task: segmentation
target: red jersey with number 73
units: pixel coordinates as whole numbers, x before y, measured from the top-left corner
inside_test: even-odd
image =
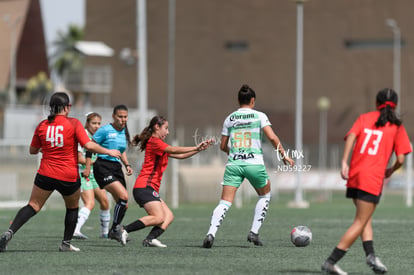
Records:
[[[35,131],[32,139],[31,146],[37,148],[41,148],[42,156],[41,162],[38,173],[44,176],[64,181],[75,182],[79,176],[78,171],[78,143],[80,143],[82,147],[90,140],[80,121],[74,118],[70,118],[62,115],[57,115],[54,120],[55,121],[49,123],[47,119],[40,122]]]
[[[380,114],[379,110],[360,115],[347,134],[345,138],[352,133],[356,135],[356,140],[352,154],[349,172],[349,176],[346,187],[359,189],[377,196],[382,193],[383,183],[385,176],[385,171],[390,158],[393,152],[398,155],[411,153],[412,149],[409,138],[403,125],[399,126],[388,123],[383,127],[377,128],[375,124]]]

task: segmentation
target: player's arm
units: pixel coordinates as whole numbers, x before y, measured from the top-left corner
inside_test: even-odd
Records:
[[[228,154],[229,154],[229,150],[230,150],[228,146],[229,136],[222,135],[220,146],[220,149],[224,152]]]
[[[190,147],[170,146],[166,147],[167,148],[163,151],[165,152],[171,155],[168,156],[170,157],[179,159],[183,159],[188,158],[206,149],[212,144],[212,140],[208,140],[200,143],[196,146]]]
[[[349,169],[348,160],[353,147],[354,143],[356,139],[356,135],[354,133],[350,133],[346,138],[343,154],[341,165],[341,175],[344,180],[348,179]]]
[[[121,160],[124,165],[128,176],[132,175],[133,171],[132,167],[131,166],[128,161],[126,151],[124,151],[121,155]]]
[[[86,150],[85,157],[83,153],[78,151],[78,163],[85,165],[85,168],[83,172],[82,173],[85,178],[89,177],[90,173],[91,165],[92,165],[92,161],[91,156],[92,158],[92,153]]]
[[[86,163],[86,159],[83,154],[83,153],[78,151],[78,163],[85,165]]]
[[[119,158],[121,157],[121,153],[117,150],[113,149],[109,149],[102,147],[96,143],[92,141],[89,141],[82,146],[85,148],[87,148],[85,149],[94,153],[103,154],[109,155],[113,157]]]
[[[389,177],[397,170],[403,165],[405,159],[405,155],[403,154],[401,154],[396,156],[396,159],[392,167],[386,169],[385,173],[385,177],[387,178]]]
[[[278,137],[274,132],[271,126],[270,125],[266,125],[268,126],[263,127],[263,131],[266,136],[271,143],[274,148],[276,149],[277,153],[281,155],[284,163],[291,166],[295,163],[294,162],[286,153]]]

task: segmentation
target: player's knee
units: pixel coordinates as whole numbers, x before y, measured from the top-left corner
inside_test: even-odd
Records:
[[[100,205],[100,209],[103,210],[108,210],[109,208],[109,203],[108,199],[102,199],[98,201]]]
[[[174,216],[172,212],[166,217],[166,218],[164,222],[168,222],[166,223],[171,224],[173,222],[174,218]]]
[[[128,201],[128,195],[126,192],[125,194],[121,194],[119,197],[119,199],[124,201]]]
[[[153,221],[154,225],[159,225],[163,224],[165,220],[165,216],[164,215],[162,216],[154,216]]]
[[[95,206],[95,200],[90,200],[92,201],[85,202],[85,207],[89,209],[90,210],[92,210]]]

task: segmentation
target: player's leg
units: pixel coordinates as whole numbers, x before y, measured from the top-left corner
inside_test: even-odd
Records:
[[[94,194],[96,199],[100,205],[100,220],[101,228],[100,237],[105,238],[109,237],[108,236],[109,227],[110,219],[109,200],[105,190],[101,189],[97,186],[94,190]]]
[[[129,233],[135,231],[140,230],[148,226],[155,226],[159,227],[165,220],[165,212],[158,192],[156,192],[152,187],[148,187],[144,188],[133,188],[133,195],[134,199],[139,206],[143,208],[147,212],[147,216],[142,217],[135,221],[123,227]],[[144,239],[143,245],[146,246],[146,243]]]
[[[247,240],[253,243],[258,246],[262,246],[263,244],[259,237],[259,231],[266,217],[269,208],[271,196],[271,187],[266,170],[264,166],[259,166],[255,165],[251,166],[245,167],[245,171],[246,177],[252,185],[256,191],[259,197],[255,207],[253,220],[250,232],[249,232]]]
[[[216,207],[213,212],[210,223],[210,226],[208,230],[207,235],[203,242],[203,248],[211,248],[212,246],[218,229],[221,225],[227,213],[230,208],[235,197],[236,192],[238,188],[234,186],[228,185],[223,185],[222,194],[221,199]]]
[[[334,249],[331,254],[322,265],[322,270],[326,272],[333,272],[337,270],[335,274],[347,274],[339,268],[336,264],[346,253],[355,241],[363,232],[364,228],[374,212],[376,207],[376,204],[358,199],[353,199],[356,206],[356,212],[354,220],[352,225],[348,229],[345,233],[340,240],[338,244]]]
[[[166,245],[160,242],[157,238],[162,234],[163,234],[168,227],[172,222],[174,218],[174,216],[172,212],[165,202],[161,199],[161,204],[164,214],[164,220],[161,224],[157,225],[154,226],[146,238],[143,242],[144,245],[148,244],[148,246],[163,247],[167,247]]]
[[[125,187],[122,183],[118,181],[115,181],[105,186],[105,190],[106,190],[113,195],[112,196],[116,202],[114,209],[114,213],[112,222],[112,226],[111,230],[108,235],[110,235],[115,232],[115,233],[120,231],[121,230],[120,225],[125,215],[125,213],[128,207],[128,193]]]
[[[164,223],[165,219],[165,213],[161,200],[160,201],[156,200],[158,201],[152,201],[145,203],[144,208],[148,215],[143,217],[139,219],[146,227],[150,226],[154,226],[153,230],[157,232],[150,231],[155,235],[160,234],[164,231],[160,226]],[[154,237],[147,236],[142,242],[143,246],[154,246],[167,247],[164,245],[157,245],[157,243],[152,243]],[[155,238],[157,237],[156,235]]]
[[[243,172],[243,168],[239,166],[233,165],[227,165],[225,171],[223,178],[223,186],[222,190],[221,199],[216,207],[213,212],[211,219],[210,226],[205,239],[203,243],[203,247],[207,248],[211,248],[217,231],[225,217],[234,200],[237,191],[244,178]]]
[[[372,217],[373,216],[371,216],[365,226],[361,234],[361,238],[363,246],[366,256],[366,262],[369,267],[376,273],[379,274],[383,274],[387,272],[387,268],[382,262],[375,254],[373,240]],[[375,202],[373,203],[378,203],[379,201],[379,196],[375,196],[368,194],[366,194],[371,201]],[[354,199],[354,203],[356,202]]]
[[[366,254],[367,257],[370,254],[374,254],[373,241],[373,236],[372,221],[372,217],[370,217],[367,223],[362,232],[361,236],[360,236],[363,243],[363,247]],[[353,201],[356,207],[356,200],[353,200]]]
[[[16,232],[32,217],[38,213],[53,191],[54,190],[45,190],[41,188],[36,185],[36,179],[35,183],[32,188],[31,196],[27,205],[21,208],[17,213],[13,221],[8,230],[1,235],[0,240],[0,252],[6,251],[8,243]]]
[[[120,244],[125,245],[128,233],[122,228],[121,223],[123,219],[128,206],[128,193],[126,189],[126,184],[121,164],[117,162],[108,161],[104,161],[99,158],[95,162],[93,167],[94,169],[94,176],[97,182],[101,189],[104,189],[110,193],[113,197],[116,203],[114,208],[113,221],[111,229],[108,234],[108,238],[114,239],[122,243]]]
[[[78,239],[85,239],[89,238],[85,235],[81,233],[81,229],[89,217],[91,210],[94,208],[95,204],[95,200],[94,193],[92,187],[92,185],[89,179],[81,178],[81,198],[84,204],[84,206],[79,210],[77,223],[73,237],[73,238]]]
[[[77,221],[79,208],[80,192],[80,182],[77,182],[77,184],[67,184],[63,181],[56,189],[60,192],[65,203],[66,211],[64,224],[65,224],[64,234],[62,242],[59,248],[59,251],[64,252],[76,252],[80,251],[80,249],[72,245],[71,242],[75,229]]]
[[[212,234],[214,238],[218,229],[221,225],[224,219],[234,200],[238,187],[231,186],[227,185],[224,185],[222,189],[222,194],[221,199],[215,209],[214,209],[209,230],[207,234]]]

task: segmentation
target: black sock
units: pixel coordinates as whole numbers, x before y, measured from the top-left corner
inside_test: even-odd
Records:
[[[136,231],[142,229],[146,227],[144,223],[141,220],[137,220],[125,226],[124,225],[124,229],[129,233],[130,232]]]
[[[64,225],[65,223],[64,236],[63,241],[70,243],[70,242],[72,238],[76,227],[78,215],[78,212],[79,208],[72,208],[74,209],[67,208],[66,211],[65,220]]]
[[[30,218],[37,214],[37,212],[28,204],[20,209],[16,215],[10,227],[9,228],[13,233],[13,234],[17,232]]]
[[[365,241],[362,243],[363,245],[364,250],[367,257],[370,253],[371,254],[375,255],[374,250],[373,244],[373,240],[369,240],[371,241]]]
[[[116,226],[120,224],[121,223],[126,211],[127,201],[119,199],[114,208],[114,216],[113,220],[112,229],[115,230]]]
[[[336,264],[346,253],[348,251],[339,249],[336,247],[335,247],[331,254],[328,258],[327,260],[332,264]]]
[[[153,228],[148,235],[146,239],[147,239],[151,240],[156,238],[160,236],[165,230],[158,226],[154,226]]]

